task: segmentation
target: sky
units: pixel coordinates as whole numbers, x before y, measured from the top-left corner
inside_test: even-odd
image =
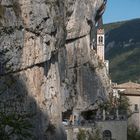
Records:
[[[140,18],[140,0],[108,0],[107,3],[107,5],[106,10],[103,16],[104,23],[109,23],[113,22],[120,21],[128,20],[136,18]]]

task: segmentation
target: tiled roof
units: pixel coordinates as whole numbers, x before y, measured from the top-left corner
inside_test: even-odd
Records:
[[[120,89],[140,89],[140,84],[129,81],[130,82],[120,84],[118,85],[114,85],[113,88]]]

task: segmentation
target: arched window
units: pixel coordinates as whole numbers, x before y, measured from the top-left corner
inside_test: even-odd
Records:
[[[103,132],[103,140],[111,140],[112,136],[111,131],[110,130],[106,130],[104,131]]]

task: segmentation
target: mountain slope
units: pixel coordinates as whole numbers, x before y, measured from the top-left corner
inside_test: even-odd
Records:
[[[106,33],[106,59],[109,59],[110,61],[110,74],[113,81],[116,82],[121,83],[130,80],[140,82],[140,19],[136,19],[134,20],[126,21],[110,24],[105,25]]]

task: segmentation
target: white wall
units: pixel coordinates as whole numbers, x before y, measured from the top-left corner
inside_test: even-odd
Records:
[[[138,113],[134,113],[129,119],[128,122],[130,123],[128,124],[133,123],[139,128],[140,131],[140,97],[138,96],[127,96],[129,99],[131,105],[130,108],[132,112],[136,111],[134,109],[135,104],[139,105],[138,106]]]

